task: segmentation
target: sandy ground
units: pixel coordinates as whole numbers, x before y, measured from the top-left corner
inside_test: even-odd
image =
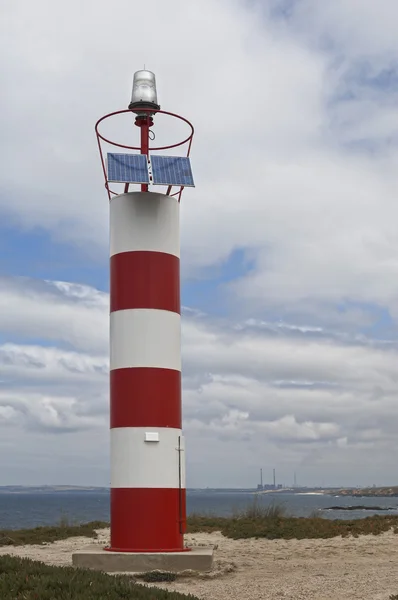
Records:
[[[207,600],[278,600],[283,599],[304,600],[388,600],[391,594],[398,594],[398,535],[389,532],[379,536],[365,536],[358,538],[335,538],[327,540],[231,540],[223,537],[220,533],[187,535],[187,543],[194,545],[216,545],[214,571],[202,577],[182,577],[172,584],[158,584],[158,587],[190,593]],[[72,552],[92,542],[84,538],[73,538],[41,546],[1,547],[0,553],[27,557],[56,565],[71,565]],[[97,544],[104,544],[108,542],[109,530],[100,530]]]

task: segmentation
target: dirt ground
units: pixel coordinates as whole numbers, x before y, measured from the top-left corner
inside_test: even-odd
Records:
[[[221,533],[205,534],[194,534],[186,537],[189,545],[215,545],[214,572],[197,577],[181,577],[171,584],[157,584],[158,587],[190,593],[207,600],[284,600],[388,600],[391,594],[398,594],[398,535],[389,532],[378,536],[365,536],[357,538],[335,538],[324,540],[233,540],[223,537]],[[73,552],[93,542],[86,538],[72,538],[41,546],[1,547],[0,553],[27,557],[55,565],[70,565]],[[107,544],[110,530],[100,530],[98,544]]]

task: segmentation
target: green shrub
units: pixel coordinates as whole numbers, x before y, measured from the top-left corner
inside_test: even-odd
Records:
[[[77,569],[70,567],[51,567],[40,562],[3,555],[0,559],[0,600],[185,600],[199,600],[191,595],[187,596],[176,592],[171,592],[154,588],[148,588],[134,582],[130,576],[112,576],[99,572]]]
[[[38,527],[33,529],[7,530],[0,530],[0,546],[34,544],[42,544],[77,536],[82,536],[92,538],[97,538],[96,530],[109,526],[109,524],[98,521],[94,521],[86,524],[78,525],[69,525],[65,523],[57,526]]]
[[[57,524],[58,527],[64,527],[79,526],[79,522],[74,519],[71,519],[69,515],[63,511],[62,510]]]
[[[279,505],[263,506],[254,501],[253,505],[231,517],[219,517],[209,514],[191,514],[187,521],[187,532],[192,533],[220,531],[224,535],[233,539],[254,538],[281,539],[301,539],[343,537],[350,535],[357,537],[361,535],[378,535],[391,529],[398,535],[398,516],[377,515],[355,520],[331,520],[315,514],[308,517],[296,517],[288,516],[284,506]],[[53,527],[39,527],[34,529],[16,530],[0,530],[0,546],[49,543],[77,536],[92,538],[97,537],[96,530],[109,527],[108,523],[97,521],[80,525],[65,525]]]
[[[247,505],[243,510],[235,510],[233,513],[233,518],[242,519],[252,519],[256,520],[266,518],[278,518],[287,516],[287,510],[284,505],[274,502],[269,505],[265,505],[259,500],[258,496],[255,496],[252,502]]]
[[[352,520],[332,520],[316,516],[304,518],[283,516],[277,510],[255,516],[249,516],[253,513],[246,511],[231,518],[211,517],[196,515],[188,519],[187,531],[191,533],[220,531],[224,535],[233,539],[254,538],[281,539],[305,539],[343,537],[350,535],[357,537],[361,535],[377,535],[390,530],[398,531],[398,516],[371,516],[364,519]]]
[[[309,515],[308,514],[308,518],[324,518],[322,511],[319,509],[313,509]]]

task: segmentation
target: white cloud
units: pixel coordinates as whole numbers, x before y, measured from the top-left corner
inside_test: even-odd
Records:
[[[105,2],[70,2],[63,9],[46,0],[34,4],[21,0],[7,5],[3,36],[7,49],[3,70],[7,82],[3,113],[7,135],[4,139],[3,209],[25,226],[46,226],[57,240],[66,240],[93,254],[107,247],[107,207],[92,127],[96,116],[127,105],[132,71],[146,61],[157,73],[160,98],[164,108],[180,111],[194,121],[196,132],[193,159],[198,189],[184,192],[182,231],[184,273],[191,275],[199,268],[220,263],[237,247],[250,251],[254,264],[253,273],[232,284],[228,291],[245,303],[252,302],[253,310],[272,308],[283,314],[299,301],[307,305],[350,301],[376,303],[396,313],[398,253],[394,224],[397,218],[396,185],[397,148],[390,138],[397,127],[394,94],[374,87],[361,87],[355,64],[362,55],[374,77],[395,59],[388,35],[381,35],[397,8],[387,0],[376,10],[368,0],[358,12],[355,4],[299,2],[290,20],[283,22],[270,16],[271,3],[247,6],[237,2],[154,2],[150,29],[137,27],[132,37],[131,27],[146,15],[146,8],[132,7],[126,0],[117,0],[111,11]],[[380,156],[353,150],[350,144],[364,139],[379,146]],[[127,123],[118,125],[108,133],[132,133]],[[334,97],[351,92],[356,96],[350,101],[331,101]],[[173,130],[159,123],[159,141]],[[117,43],[109,43],[109,31],[118,30]],[[325,50],[321,43],[325,37],[335,42]],[[23,181],[17,174],[21,161],[25,165]],[[380,33],[372,44],[370,31]]]
[[[104,422],[103,414],[104,410],[103,397],[98,403],[94,415],[86,414],[84,407],[85,399],[81,397],[55,396],[48,396],[41,393],[34,393],[24,392],[23,389],[17,393],[0,393],[0,405],[2,409],[2,419],[10,425],[17,424],[30,430],[51,433],[57,432],[62,433],[73,432],[103,426]]]
[[[350,58],[365,58],[372,61],[383,59],[392,60],[398,58],[398,52],[394,24],[398,16],[398,8],[394,0],[381,0],[376,4],[371,0],[352,0],[348,2],[341,0],[321,4],[314,0],[299,0],[295,5],[294,17],[299,22],[307,35],[309,30],[313,32],[313,38],[319,40],[334,41],[336,49]]]
[[[372,478],[387,481],[390,467],[380,470],[379,461],[397,451],[396,430],[398,424],[396,363],[398,358],[397,345],[345,336],[318,328],[289,325],[271,327],[253,320],[248,324],[221,321],[191,310],[183,316],[183,401],[190,485],[252,485],[258,465],[277,464],[281,475],[288,479],[295,468],[308,483],[318,483],[326,463],[329,477],[337,483],[350,474],[339,471],[342,460],[350,464],[360,447],[362,452],[354,466],[358,478],[366,482],[372,467],[365,460],[376,454],[378,467]],[[24,343],[7,343],[0,346],[0,428],[6,433],[14,432],[11,437],[5,436],[3,443],[8,445],[11,463],[21,453],[21,442],[29,455],[41,455],[53,435],[73,441],[72,454],[80,452],[83,464],[86,456],[88,461],[87,472],[79,465],[80,482],[88,482],[93,464],[96,481],[107,483],[103,462],[108,460],[108,362],[106,350],[96,353],[84,350],[97,347],[97,330],[86,328],[84,349],[76,337],[76,346],[69,350],[55,344],[50,329],[42,329],[42,340],[51,342],[45,347],[32,344],[37,331],[26,331]],[[29,296],[34,315],[45,300],[47,314],[53,314],[54,330],[59,332],[61,342],[63,313],[55,309],[73,299],[72,310],[78,323],[87,306],[97,306],[103,322],[109,320],[106,296],[87,286],[82,288],[60,282],[43,284],[25,278],[13,286],[14,302]],[[58,481],[57,464],[61,455],[68,463],[68,447],[65,440],[47,461],[48,477]],[[4,320],[15,309],[3,303]],[[59,295],[49,296],[48,287],[59,290]],[[96,460],[95,449],[102,447]]]
[[[7,336],[14,335],[36,339],[57,340],[81,349],[93,352],[106,353],[109,325],[104,317],[109,306],[109,299],[107,294],[81,285],[58,282],[48,282],[6,278],[0,278],[0,330]]]

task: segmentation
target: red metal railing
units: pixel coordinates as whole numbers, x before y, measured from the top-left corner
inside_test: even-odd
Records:
[[[128,109],[118,111],[110,113],[100,118],[95,125],[95,129],[105,183],[105,187],[107,191],[109,200],[111,199],[112,195],[118,195],[118,193],[110,189],[107,175],[106,164],[102,147],[101,142],[117,147],[141,152],[141,146],[132,146],[119,143],[106,138],[99,130],[99,125],[106,120],[117,115],[129,113],[135,116],[137,112],[148,113],[148,108],[144,108],[140,109],[134,108],[134,110]],[[194,132],[194,127],[187,119],[177,114],[166,111],[151,109],[150,111],[151,115],[160,114],[172,117],[184,122],[189,126],[190,130],[189,136],[177,143],[164,146],[152,147],[148,143],[148,152],[161,151],[187,145],[186,157],[189,157],[191,149]],[[171,195],[172,186],[168,186],[166,194],[173,196],[178,196],[178,201],[180,202],[184,186],[178,186],[179,190]],[[126,184],[125,191],[128,191],[129,184]]]

